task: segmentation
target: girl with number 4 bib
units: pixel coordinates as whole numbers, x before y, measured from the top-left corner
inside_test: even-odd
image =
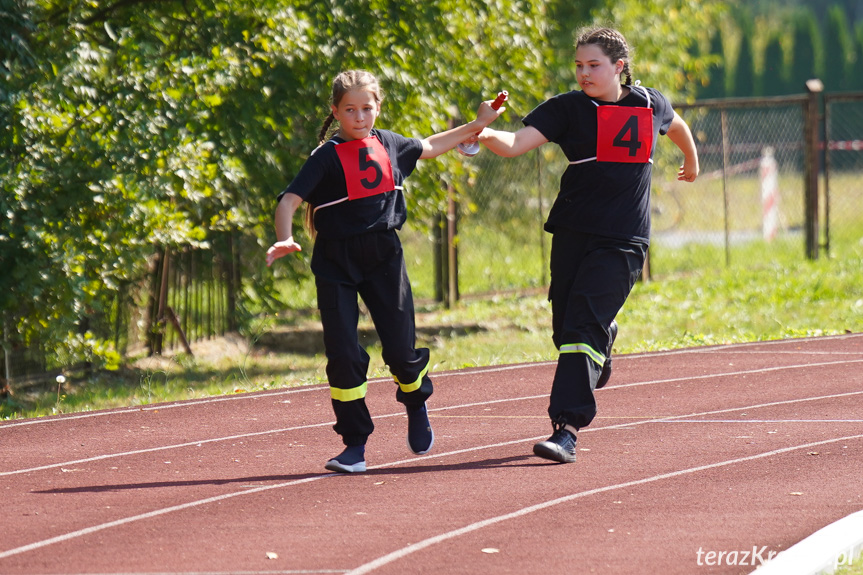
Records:
[[[310,226],[316,233],[310,266],[315,278],[327,360],[326,369],[336,421],[334,429],[341,437],[346,449],[324,465],[327,470],[349,473],[366,471],[365,443],[375,427],[365,402],[369,357],[358,341],[359,295],[369,310],[382,345],[382,356],[397,383],[396,399],[406,406],[408,424],[407,445],[414,454],[428,453],[435,438],[428,419],[426,401],[433,391],[429,371],[429,349],[415,347],[414,306],[401,246],[397,233],[407,218],[403,182],[415,168],[417,160],[439,156],[472,137],[496,119],[504,109],[494,110],[487,101],[481,104],[475,120],[461,126],[423,139],[405,137],[394,132],[373,128],[381,109],[382,95],[376,78],[366,71],[352,70],[340,73],[333,81],[331,111],[320,133],[321,145],[315,149],[288,187],[279,194],[275,216],[276,242],[267,251],[267,265],[302,248],[293,238],[292,216],[303,201],[308,202]],[[328,140],[324,141],[332,121],[339,121],[339,131]]]
[[[554,431],[550,438],[533,446],[536,456],[563,463],[576,461],[576,431],[589,425],[597,413],[594,391],[607,383],[611,368],[611,349],[618,330],[615,317],[627,298],[644,265],[649,242],[650,221],[649,198],[653,150],[658,134],[667,134],[685,158],[677,179],[692,183],[700,172],[696,148],[689,128],[659,91],[631,84],[629,46],[616,29],[594,28],[581,31],[576,43],[576,77],[581,90],[560,94],[542,103],[523,119],[525,127],[514,133],[485,129],[477,139],[499,156],[515,157],[548,142],[558,144],[570,162],[561,179],[559,192],[544,228],[553,235],[550,260],[551,280],[549,296],[552,306],[553,340],[559,352],[548,408]]]

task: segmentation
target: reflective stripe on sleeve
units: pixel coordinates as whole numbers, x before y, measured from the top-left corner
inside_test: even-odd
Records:
[[[330,387],[331,397],[334,400],[346,402],[364,398],[366,396],[368,383],[367,381],[362,384],[354,388],[344,389],[334,387]]]
[[[560,351],[561,354],[566,353],[583,353],[587,355],[595,362],[602,367],[606,361],[606,357],[602,354],[598,352],[588,345],[583,343],[579,344],[568,344],[561,346]]]

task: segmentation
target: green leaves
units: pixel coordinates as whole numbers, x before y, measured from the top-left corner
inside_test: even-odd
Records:
[[[318,131],[329,110],[330,80],[344,68],[366,68],[378,75],[386,96],[378,126],[421,138],[446,129],[452,120],[471,119],[479,102],[507,88],[511,122],[553,93],[571,66],[572,54],[561,41],[547,41],[551,20],[558,40],[580,24],[599,1],[569,3],[534,0],[444,0],[420,5],[387,0],[260,1],[116,2],[105,0],[0,0],[0,223],[0,308],[25,343],[37,337],[48,347],[108,359],[112,326],[123,286],[142,285],[157,246],[209,245],[220,231],[244,230],[250,250],[243,255],[246,295],[261,305],[274,305],[273,272],[261,265],[265,246],[271,242],[275,194],[290,181],[318,142]],[[647,28],[643,34],[632,29],[646,83],[653,76],[663,88],[671,74],[675,87],[686,89],[674,63],[680,59],[689,75],[685,50],[713,13],[713,4],[670,0],[648,4],[627,0],[612,4],[600,14]],[[414,220],[430,221],[444,194],[441,181],[464,183],[477,167],[453,153],[422,164],[407,185]],[[293,276],[308,273],[302,259],[275,272]],[[100,344],[86,346],[75,338],[89,334]]]

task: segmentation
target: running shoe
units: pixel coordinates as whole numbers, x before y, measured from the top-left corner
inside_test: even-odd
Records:
[[[349,446],[340,454],[326,463],[325,466],[327,470],[344,473],[357,473],[366,471],[366,463],[364,457],[364,445],[358,446]]]
[[[408,421],[407,445],[414,454],[421,455],[430,451],[434,442],[434,434],[429,421],[426,405],[422,404],[421,406],[406,406]]]
[[[554,431],[549,439],[535,444],[533,450],[534,454],[540,457],[562,463],[571,463],[576,461],[576,449],[577,437],[572,433],[564,428],[563,424],[553,423]]]

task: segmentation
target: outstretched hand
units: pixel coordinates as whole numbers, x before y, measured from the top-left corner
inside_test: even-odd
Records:
[[[680,168],[678,172],[677,178],[679,181],[694,182],[699,173],[699,167],[697,162],[684,161],[684,164]]]
[[[496,109],[492,107],[493,100],[488,100],[481,103],[477,110],[476,120],[485,127],[489,125],[501,115],[508,108],[502,107]]]
[[[275,260],[301,250],[302,249],[300,245],[294,241],[292,236],[285,240],[274,243],[268,250],[266,256],[266,263],[269,268]]]

